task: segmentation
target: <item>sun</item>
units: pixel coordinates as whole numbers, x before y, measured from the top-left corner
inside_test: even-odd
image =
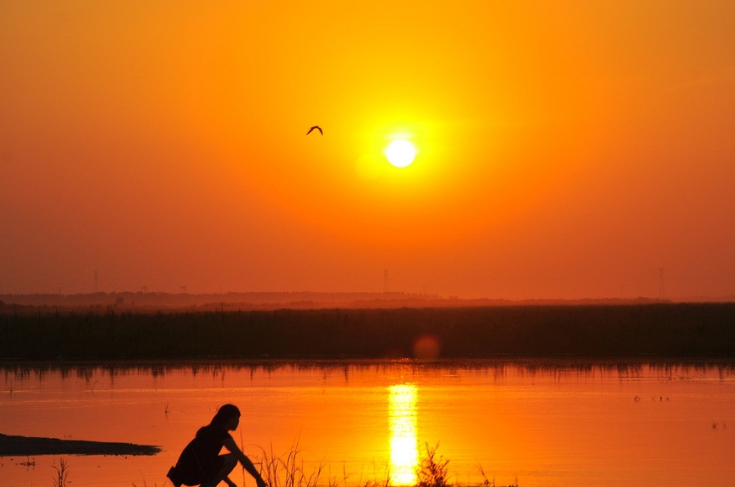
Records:
[[[390,143],[386,149],[385,152],[386,157],[391,164],[396,167],[406,167],[412,163],[416,155],[416,151],[413,145],[406,140],[398,139]]]

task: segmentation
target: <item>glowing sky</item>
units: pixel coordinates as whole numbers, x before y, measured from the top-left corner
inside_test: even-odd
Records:
[[[502,1],[153,1],[6,1],[0,2],[0,293],[91,292],[96,270],[99,291],[191,291],[383,291],[386,268],[390,290],[492,298],[658,297],[663,267],[666,297],[735,295],[735,2],[730,0]],[[384,148],[396,138],[410,139],[418,151],[414,163],[397,169],[384,160]],[[304,133],[318,123],[325,135]]]

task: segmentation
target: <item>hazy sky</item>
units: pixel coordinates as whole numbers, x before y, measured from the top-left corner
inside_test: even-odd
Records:
[[[659,297],[661,268],[666,297],[735,295],[735,4],[732,0],[500,1],[318,1],[112,1],[2,0],[0,10],[0,293],[92,292],[95,272],[99,291],[191,291],[383,291],[388,268],[388,290],[492,298]],[[412,141],[419,154],[407,168],[390,167],[382,151],[396,137]],[[305,132],[317,123],[325,135]]]

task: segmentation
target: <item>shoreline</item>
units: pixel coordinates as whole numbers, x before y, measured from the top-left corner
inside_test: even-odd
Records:
[[[114,442],[106,442],[79,440],[65,440],[53,438],[0,435],[0,457],[58,455],[114,455],[118,456],[127,455],[143,455],[150,456],[158,454],[161,450],[159,446]]]

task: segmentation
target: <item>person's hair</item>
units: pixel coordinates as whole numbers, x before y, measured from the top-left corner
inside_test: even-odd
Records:
[[[223,425],[232,418],[241,416],[240,410],[234,405],[230,404],[225,404],[219,408],[217,412],[210,422],[210,426],[221,426]]]
[[[214,428],[224,428],[224,426],[228,420],[234,417],[240,417],[241,413],[237,407],[231,404],[226,404],[219,408],[219,409],[208,425],[202,427],[197,431],[196,436],[199,437]]]

